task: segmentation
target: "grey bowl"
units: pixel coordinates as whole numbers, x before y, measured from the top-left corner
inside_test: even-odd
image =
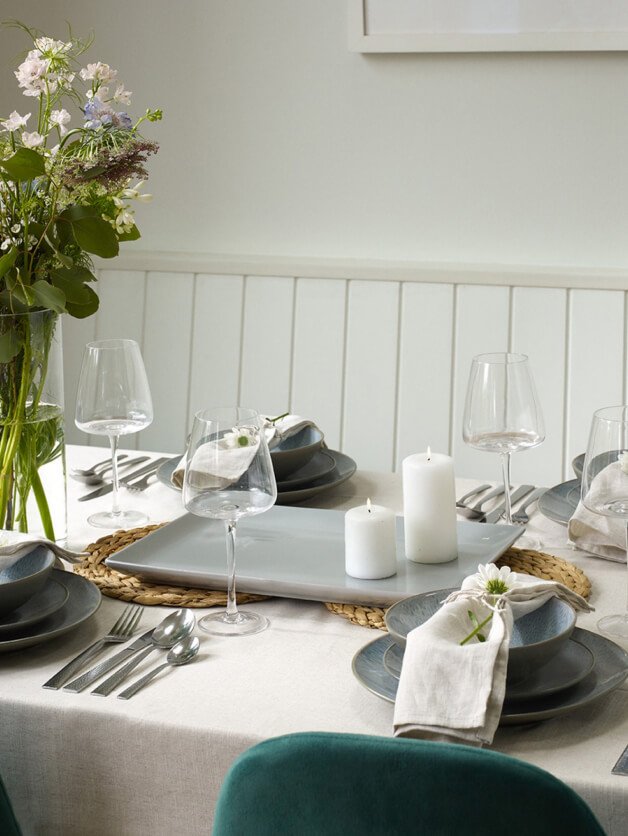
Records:
[[[508,670],[508,682],[516,682],[523,679],[535,669],[549,661],[562,647],[568,640],[575,626],[576,615],[571,606],[553,597],[540,608],[514,622],[509,653]],[[440,607],[447,595],[455,589],[451,588],[421,594],[405,599],[390,607],[385,616],[386,625],[391,636],[398,644],[405,647],[407,634],[413,629],[428,620]]]
[[[320,430],[311,426],[307,426],[292,436],[284,440],[276,447],[270,451],[271,458],[276,479],[280,481],[293,472],[308,463],[315,454],[322,447],[324,436]]]
[[[15,610],[40,591],[44,586],[52,569],[55,559],[54,554],[43,546],[38,546],[11,565],[0,571],[0,616],[3,616]]]
[[[621,450],[613,450],[598,455],[593,461],[594,468],[593,472],[598,473],[610,464],[617,461]],[[581,479],[584,467],[586,454],[582,453],[572,460],[572,467],[578,479]]]

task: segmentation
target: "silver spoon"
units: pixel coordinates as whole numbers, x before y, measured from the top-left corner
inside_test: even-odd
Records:
[[[190,609],[182,608],[167,616],[153,631],[151,638],[151,645],[139,654],[96,688],[92,690],[91,694],[102,696],[107,696],[117,687],[121,684],[128,675],[134,669],[154,650],[171,648],[183,639],[191,634],[196,622],[195,616]]]
[[[111,457],[95,464],[89,468],[84,469],[76,468],[71,469],[70,474],[73,478],[80,480],[84,478],[88,479],[95,476],[100,476],[102,472],[104,472],[111,467]],[[118,462],[128,457],[127,454],[121,454],[116,457]]]
[[[166,662],[156,667],[128,688],[121,692],[117,697],[121,699],[129,699],[154,678],[159,673],[167,667],[183,665],[192,660],[198,653],[200,646],[200,642],[198,638],[194,636],[189,636],[171,649],[167,655]]]
[[[84,484],[95,486],[105,483],[104,474],[112,467],[110,459],[108,465],[93,474],[88,476],[71,474],[74,479]],[[119,467],[129,467],[143,462],[148,460],[149,456],[140,456],[127,461],[119,462]],[[126,454],[123,454],[122,458],[126,458]]]

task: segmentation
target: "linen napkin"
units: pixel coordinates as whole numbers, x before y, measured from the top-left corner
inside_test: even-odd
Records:
[[[0,542],[0,571],[5,570],[31,551],[37,546],[44,546],[54,553],[57,558],[61,558],[71,563],[78,563],[84,560],[87,554],[81,554],[68,550],[49,540],[29,537],[22,535],[12,535],[20,537],[10,542],[8,532],[4,532]],[[54,566],[60,566],[57,560]]]
[[[560,583],[543,580],[518,573],[500,571],[507,582],[508,591],[496,599],[480,588],[478,579],[486,567],[479,567],[480,574],[466,578],[461,589],[451,594],[440,609],[426,622],[408,634],[395,706],[393,726],[395,736],[463,742],[469,745],[481,746],[491,742],[498,725],[505,694],[509,645],[514,619],[539,607],[554,594],[578,610],[587,611],[592,609],[583,598]],[[483,631],[487,639],[481,643],[474,639],[464,645],[459,644],[474,628],[467,614],[471,608],[480,623],[493,611],[493,617]]]
[[[224,456],[220,462],[211,449],[204,450],[209,444],[202,447],[195,453],[195,457],[199,454],[195,470],[199,480],[198,487],[226,486],[236,481],[248,467],[252,458],[242,454],[240,464],[236,455]],[[274,419],[263,415],[263,427],[266,440],[270,450],[274,449],[284,440],[296,434],[308,426],[317,427],[311,420],[297,415],[287,414]],[[182,488],[184,479],[186,459],[185,455],[177,465],[171,477],[172,482],[177,488]],[[212,484],[212,479],[204,480],[201,475],[206,469],[210,458],[215,458],[212,473],[218,479],[223,479],[227,480],[224,485]],[[247,447],[240,450],[246,451]]]
[[[234,430],[232,434],[235,439],[226,436],[218,440],[212,440],[198,447],[194,452],[191,460],[188,464],[190,486],[199,489],[217,488],[222,489],[236,482],[249,467],[259,447],[260,440],[256,436],[256,431],[238,431]],[[172,480],[178,487],[182,487],[185,473],[186,457],[184,457],[173,474]],[[240,446],[236,438],[240,432],[248,441],[245,446]]]
[[[626,562],[626,518],[605,516],[591,511],[580,501],[568,525],[568,539],[577,549],[585,551],[593,555],[617,562]],[[625,471],[623,460],[607,465],[592,481],[590,493],[592,499],[606,493],[611,485],[622,480],[628,494],[628,475]]]

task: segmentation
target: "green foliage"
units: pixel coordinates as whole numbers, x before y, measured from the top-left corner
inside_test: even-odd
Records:
[[[31,181],[46,174],[43,155],[32,149],[21,147],[9,159],[0,162],[0,166],[6,171],[10,179],[17,182]]]

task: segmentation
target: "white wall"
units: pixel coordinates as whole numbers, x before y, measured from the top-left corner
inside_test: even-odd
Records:
[[[161,142],[161,152],[151,165],[155,204],[142,209],[143,250],[261,254],[399,260],[628,267],[628,56],[624,54],[361,55],[347,51],[346,0],[149,0],[3,0],[2,17],[15,16],[62,37],[67,19],[79,33],[94,28],[97,40],[90,55],[115,65],[135,96],[135,107],[163,106],[167,119],[147,132]],[[0,35],[2,101],[8,103],[9,67],[25,40],[12,31]]]

